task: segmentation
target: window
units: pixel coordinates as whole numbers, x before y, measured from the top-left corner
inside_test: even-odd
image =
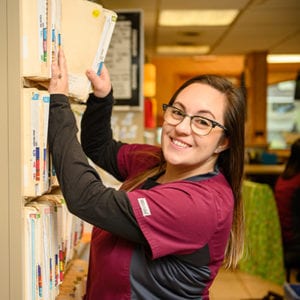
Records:
[[[295,81],[285,81],[275,84],[269,85],[267,91],[267,138],[270,149],[286,149],[296,138],[300,136],[300,99],[294,100],[295,86]]]

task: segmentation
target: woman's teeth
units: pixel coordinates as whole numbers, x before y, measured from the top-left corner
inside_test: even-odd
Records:
[[[184,147],[184,148],[188,147],[188,145],[180,141],[173,139],[172,142],[176,145],[180,147]]]

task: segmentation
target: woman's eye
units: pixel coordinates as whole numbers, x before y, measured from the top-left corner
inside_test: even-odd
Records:
[[[211,126],[209,121],[201,118],[196,118],[195,120],[198,125],[203,126],[207,126],[207,127]]]
[[[177,115],[178,116],[183,116],[183,113],[179,110],[175,109],[174,111],[173,109],[173,114]]]

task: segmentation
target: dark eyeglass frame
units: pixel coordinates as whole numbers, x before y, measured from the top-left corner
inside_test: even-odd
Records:
[[[197,115],[192,115],[194,116],[189,115],[180,109],[172,105],[168,104],[163,104],[162,107],[164,112],[166,112],[167,108],[171,108],[177,110],[183,117],[181,121],[177,123],[177,125],[181,123],[185,118],[185,117],[189,117],[191,119],[190,124],[192,124],[192,120],[195,118],[200,118],[205,120],[211,123],[211,129],[205,134],[201,136],[203,136],[208,135],[211,131],[211,130],[217,126],[218,127],[219,127],[225,131],[226,134],[228,130],[226,127],[217,122],[206,117],[201,116]],[[201,135],[199,134],[195,132],[197,135]],[[194,133],[194,130],[193,131]]]

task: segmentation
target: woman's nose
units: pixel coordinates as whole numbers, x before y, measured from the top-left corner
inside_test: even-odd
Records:
[[[185,135],[190,135],[192,132],[191,125],[191,121],[190,117],[186,116],[177,126],[176,124],[176,131],[178,131],[180,133],[187,134]]]

